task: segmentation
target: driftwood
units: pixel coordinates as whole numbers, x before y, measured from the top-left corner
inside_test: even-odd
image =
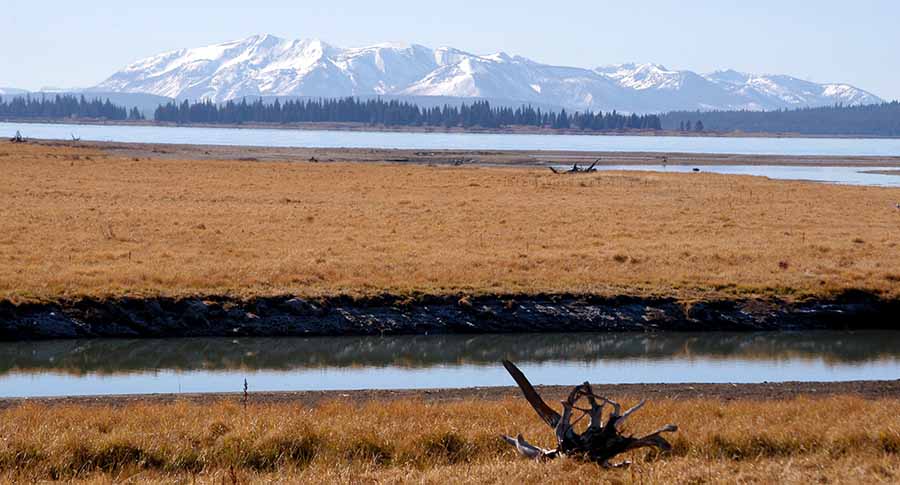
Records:
[[[586,382],[574,388],[566,400],[562,401],[562,414],[558,413],[543,400],[525,376],[512,362],[504,360],[503,364],[515,381],[526,399],[545,423],[554,431],[557,444],[556,449],[545,449],[528,443],[520,433],[517,437],[501,436],[505,441],[517,449],[520,454],[531,459],[551,459],[562,456],[572,457],[595,462],[605,467],[619,467],[628,466],[630,462],[610,464],[610,460],[617,455],[639,448],[650,447],[665,451],[671,450],[671,445],[660,434],[677,431],[677,426],[669,424],[648,435],[638,438],[620,433],[622,426],[630,416],[644,406],[647,401],[642,401],[635,406],[623,412],[621,405],[609,399],[594,394],[590,384]],[[589,417],[589,424],[583,432],[576,432],[575,425],[585,417]],[[583,398],[587,401],[590,409],[577,406]],[[608,405],[612,408],[604,422],[604,409]],[[581,413],[573,422],[573,413]]]
[[[21,135],[20,131],[17,130],[15,134],[10,140],[13,143],[23,143],[27,140]]]
[[[590,173],[598,171],[595,167],[600,160],[601,159],[596,159],[588,168],[583,168],[579,167],[578,163],[574,163],[572,168],[568,170],[559,170],[552,166],[549,167],[552,172],[556,174],[567,174],[586,173]]]

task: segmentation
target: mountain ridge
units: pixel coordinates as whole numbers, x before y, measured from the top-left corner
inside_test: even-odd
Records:
[[[95,91],[145,93],[180,99],[210,99],[217,102],[251,96],[296,96],[329,97],[372,95],[490,98],[560,106],[574,110],[656,112],[679,110],[766,110],[839,104],[851,105],[879,103],[884,100],[873,94],[846,83],[816,83],[784,75],[758,75],[725,69],[705,74],[667,68],[661,64],[637,63],[600,66],[593,69],[543,64],[524,57],[501,52],[482,56],[447,46],[434,49],[415,43],[384,43],[354,48],[340,48],[318,39],[287,40],[265,33],[243,39],[193,48],[172,50],[134,62],[91,89]]]

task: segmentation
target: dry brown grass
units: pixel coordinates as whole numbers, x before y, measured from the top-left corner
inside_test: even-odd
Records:
[[[801,398],[790,401],[754,401],[664,400],[651,402],[628,426],[636,432],[647,431],[672,420],[680,425],[672,455],[632,454],[635,465],[629,470],[610,471],[569,460],[544,463],[525,462],[497,438],[500,433],[520,432],[546,446],[551,434],[522,400],[431,403],[414,400],[363,403],[331,402],[311,408],[287,404],[243,406],[235,401],[211,404],[132,404],[116,408],[28,404],[0,411],[0,479],[15,481],[73,479],[91,482],[232,483],[234,477],[240,483],[463,483],[597,483],[896,483],[900,478],[900,401],[836,397],[824,399]]]
[[[900,295],[900,211],[896,210],[900,189],[835,186],[724,175],[628,173],[556,176],[545,170],[510,168],[461,168],[372,164],[335,164],[210,161],[134,160],[95,150],[0,143],[0,298],[28,300],[74,296],[226,294],[245,296],[289,293],[307,295],[398,293],[588,292],[597,294],[734,295],[818,295],[854,287]]]

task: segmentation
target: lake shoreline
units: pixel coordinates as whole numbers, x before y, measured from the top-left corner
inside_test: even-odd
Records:
[[[210,123],[186,123],[125,120],[121,121],[80,119],[56,119],[2,118],[0,122],[30,124],[67,124],[93,126],[139,126],[193,128],[262,129],[308,131],[369,132],[412,133],[467,134],[542,135],[621,136],[723,138],[796,138],[819,139],[896,139],[900,137],[890,136],[844,134],[809,134],[782,132],[761,132],[683,131],[670,129],[654,130],[608,130],[598,131],[571,129],[543,128],[520,126],[501,128],[422,126],[396,126],[374,125],[366,123],[337,122],[275,123],[251,122],[240,124]]]
[[[852,396],[867,399],[900,399],[900,379],[881,381],[733,383],[691,383],[669,384],[650,383],[632,384],[593,384],[594,390],[607,396],[643,398],[651,400],[677,399],[705,399],[713,401],[783,401],[802,397],[815,399],[839,396]],[[253,405],[281,405],[316,406],[324,403],[347,401],[358,403],[372,402],[383,403],[410,399],[431,403],[447,403],[471,401],[485,402],[521,399],[519,388],[512,386],[434,389],[386,390],[301,391],[249,392],[246,400]],[[0,398],[0,410],[30,404],[49,406],[97,406],[118,408],[136,405],[159,405],[180,402],[203,404],[222,402],[244,402],[243,392],[227,393],[129,394],[15,398]],[[547,399],[563,398],[572,388],[566,385],[535,385],[536,389]]]
[[[658,165],[699,167],[715,165],[728,166],[789,166],[812,167],[870,167],[874,170],[896,167],[900,168],[900,156],[829,156],[807,155],[758,155],[664,152],[542,150],[399,149],[363,148],[283,147],[93,141],[81,141],[41,139],[31,140],[30,144],[53,149],[99,150],[112,156],[126,157],[135,161],[148,160],[234,161],[245,162],[284,162],[408,164],[432,166],[545,168],[553,166],[570,166],[577,163],[582,169],[596,162],[596,167],[626,165]]]
[[[547,294],[395,296],[301,298],[289,295],[243,299],[221,296],[166,298],[160,297],[86,298],[45,303],[14,303],[8,300],[0,302],[0,341],[20,341],[53,339],[114,338],[383,336],[406,335],[536,333],[561,332],[645,332],[764,331],[897,329],[894,319],[900,311],[900,299],[885,299],[866,292],[849,291],[831,298],[819,297],[796,301],[777,298],[730,298],[687,300],[659,297]]]

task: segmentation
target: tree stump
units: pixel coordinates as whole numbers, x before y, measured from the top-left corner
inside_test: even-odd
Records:
[[[557,443],[556,449],[544,449],[528,443],[520,433],[517,437],[501,436],[505,441],[516,448],[519,453],[527,458],[541,460],[565,456],[595,462],[605,467],[619,467],[628,466],[630,462],[611,464],[610,460],[618,455],[634,449],[649,447],[665,451],[671,450],[671,444],[660,434],[677,431],[677,426],[670,424],[640,438],[622,434],[621,429],[627,419],[646,404],[645,399],[623,413],[621,405],[607,398],[595,395],[589,383],[585,382],[573,389],[566,400],[562,401],[562,414],[558,413],[544,401],[521,371],[510,361],[504,359],[503,364],[515,381],[526,399],[540,417],[554,432]],[[583,432],[578,433],[573,426],[585,417],[589,417],[589,424]],[[582,398],[587,401],[589,408],[577,407]],[[604,422],[604,409],[608,404],[611,409]],[[573,413],[581,413],[573,422]]]

